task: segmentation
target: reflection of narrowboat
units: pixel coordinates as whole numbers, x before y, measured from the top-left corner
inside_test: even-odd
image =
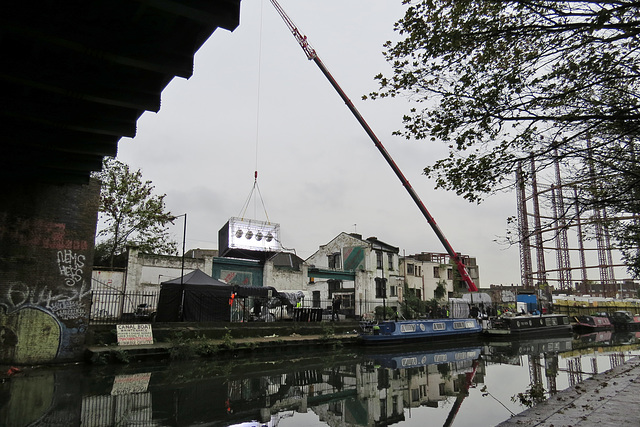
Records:
[[[628,330],[636,330],[640,329],[640,316],[629,312],[620,310],[608,315],[613,326],[614,325],[615,329]]]
[[[414,342],[436,342],[444,340],[466,339],[470,338],[479,337],[482,329],[476,319],[429,319],[423,320],[385,321],[362,329],[360,336],[361,342],[366,344],[387,343]]]
[[[385,354],[370,356],[371,360],[375,363],[381,366],[392,369],[404,369],[430,365],[435,365],[449,363],[471,362],[477,360],[482,354],[482,347],[463,347],[463,348],[415,351],[404,353]]]
[[[491,356],[501,355],[510,356],[535,355],[554,353],[558,353],[572,350],[573,344],[571,335],[564,337],[559,337],[527,339],[508,341],[504,340],[488,341],[488,351]]]
[[[588,333],[601,330],[607,330],[615,328],[612,323],[608,317],[602,316],[582,315],[573,317],[574,323],[573,321],[572,326],[573,330],[579,333]]]
[[[607,345],[612,342],[613,334],[613,330],[605,330],[601,331],[596,331],[589,333],[580,334],[574,335],[574,340],[577,344],[584,345],[598,344],[599,345]]]
[[[546,335],[552,334],[563,335],[570,335],[572,330],[568,315],[563,315],[552,314],[550,315],[537,315],[506,317],[495,318],[490,320],[485,331],[489,335],[496,337],[502,337],[509,338],[525,336]]]

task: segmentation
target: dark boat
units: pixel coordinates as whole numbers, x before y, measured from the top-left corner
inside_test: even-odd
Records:
[[[378,324],[361,325],[362,326],[359,337],[362,343],[367,344],[400,343],[423,342],[437,342],[445,340],[466,339],[480,336],[482,329],[476,319],[466,318],[468,319],[437,319],[419,320],[385,321]]]
[[[609,318],[605,316],[595,315],[582,315],[578,316],[575,316],[572,325],[573,330],[579,333],[588,333],[596,331],[605,330],[609,330],[614,328],[613,324]]]
[[[493,319],[490,319],[484,332],[489,335],[495,338],[515,338],[524,336],[547,335],[551,334],[564,335],[570,335],[572,330],[568,315],[563,315],[552,314],[550,315],[533,315],[506,317],[505,316]]]
[[[640,330],[640,315],[629,313],[631,312],[621,310],[609,314],[609,318],[611,322],[616,330]]]

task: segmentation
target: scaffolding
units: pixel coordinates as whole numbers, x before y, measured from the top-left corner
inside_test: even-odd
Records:
[[[563,182],[558,153],[548,168],[538,165],[532,155],[527,161],[518,163],[516,167],[516,186],[518,229],[522,286],[532,288],[542,284],[555,285],[556,289],[569,291],[580,286],[588,291],[593,283],[600,283],[601,293],[608,297],[615,297],[618,290],[614,267],[625,267],[622,263],[614,264],[611,241],[605,222],[616,218],[608,218],[606,212],[601,208],[593,208],[588,211],[581,209],[578,197],[578,187],[580,183]],[[545,254],[554,255],[555,267],[547,268]],[[597,270],[600,277],[590,279],[588,272]],[[597,179],[592,172],[589,185],[597,186]],[[544,174],[544,185],[538,175],[549,171],[552,167],[553,172]],[[574,283],[573,274],[574,270],[581,278]],[[588,256],[589,252],[597,254],[597,263],[594,255]],[[535,269],[532,261],[535,254]],[[590,238],[586,238],[588,227]]]

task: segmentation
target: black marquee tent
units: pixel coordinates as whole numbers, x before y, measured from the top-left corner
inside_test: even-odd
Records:
[[[230,285],[214,278],[197,269],[179,278],[162,282],[158,304],[156,322],[176,322],[180,321],[195,322],[204,322],[231,321],[231,308],[230,301],[231,295],[235,293],[235,298],[257,297],[261,298],[276,297],[279,293],[272,287],[261,287]],[[183,315],[180,319],[180,310],[181,300],[183,300]]]

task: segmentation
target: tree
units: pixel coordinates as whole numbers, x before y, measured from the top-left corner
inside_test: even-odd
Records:
[[[533,158],[540,171],[559,159],[565,181],[578,183],[580,210],[602,208],[619,217],[621,212],[637,218],[618,221],[610,228],[631,267],[640,275],[638,216],[640,212],[639,130],[640,116],[640,63],[638,53],[640,38],[640,11],[636,2],[623,0],[612,2],[585,1],[403,0],[408,6],[404,17],[395,25],[401,40],[386,43],[384,54],[393,67],[392,76],[377,75],[381,91],[370,94],[372,98],[406,96],[415,104],[403,118],[404,129],[395,132],[403,137],[443,142],[450,148],[448,155],[425,168],[425,175],[435,179],[436,187],[454,191],[471,202],[480,202],[488,195],[513,186],[517,164]]]
[[[437,282],[437,286],[434,290],[434,299],[437,301],[444,299],[447,293],[446,282],[447,281],[441,280]]]
[[[134,243],[144,252],[163,254],[177,254],[177,244],[169,239],[168,226],[176,217],[166,210],[164,199],[166,195],[153,195],[154,187],[150,181],[143,181],[141,170],[132,172],[129,166],[113,158],[104,157],[102,171],[94,175],[102,182],[100,206],[99,210],[100,219],[104,226],[97,234],[97,238],[105,238],[96,244],[96,264],[108,265],[112,267],[117,256],[124,253],[128,244]]]

